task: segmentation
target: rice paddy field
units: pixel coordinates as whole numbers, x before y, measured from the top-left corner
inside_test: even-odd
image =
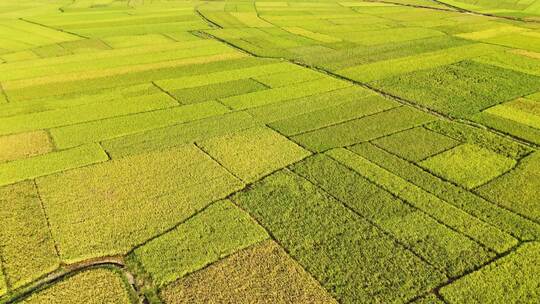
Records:
[[[313,1],[39,0],[0,0],[0,303],[152,303],[540,303],[540,0],[317,0]]]

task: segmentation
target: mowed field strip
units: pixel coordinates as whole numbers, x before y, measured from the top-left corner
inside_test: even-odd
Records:
[[[325,0],[305,1],[55,0],[22,0],[0,2],[0,304],[15,303],[101,304],[254,303],[540,303],[540,0]]]

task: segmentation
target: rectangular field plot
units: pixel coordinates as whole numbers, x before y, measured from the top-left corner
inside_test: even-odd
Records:
[[[401,106],[392,109],[354,120],[331,126],[305,133],[292,137],[292,139],[308,149],[319,152],[333,148],[346,146],[360,142],[367,141],[399,131],[420,125],[436,119],[436,117],[407,106]]]
[[[471,274],[464,277],[441,289],[441,296],[450,303],[459,303],[465,301],[492,302],[509,302],[519,299],[525,301],[534,301],[540,297],[538,286],[540,286],[540,280],[537,275],[540,270],[540,245],[537,241],[521,245],[517,250],[502,258]]]
[[[246,182],[253,182],[265,175],[282,168],[303,158],[309,155],[310,153],[278,133],[267,128],[253,128],[233,134],[214,138],[199,142],[198,145],[212,157],[237,176]]]
[[[512,172],[495,179],[487,184],[477,189],[477,193],[507,208],[536,221],[540,220],[540,202],[538,199],[540,195],[540,154],[536,152],[522,160]]]
[[[17,160],[5,163],[0,163],[0,185],[5,185],[46,175],[52,174],[66,170],[86,166],[97,163],[107,161],[108,157],[101,147],[97,144],[87,144],[68,149],[35,156],[29,158]]]
[[[258,220],[304,269],[310,273],[340,302],[350,303],[359,300],[374,300],[382,302],[404,302],[430,289],[444,279],[444,275],[426,263],[358,215],[306,180],[288,171],[281,171],[264,179],[256,184],[248,191],[234,196],[232,200]]]
[[[430,193],[398,176],[393,173],[346,149],[335,149],[327,152],[327,155],[356,171],[370,181],[410,204],[414,207],[422,211],[453,229],[498,252],[503,252],[515,244],[516,240],[496,227],[488,224],[476,218]]]
[[[127,304],[132,303],[133,296],[127,288],[126,280],[118,270],[106,268],[96,268],[79,272],[74,275],[66,277],[54,284],[23,299],[20,303],[30,304],[51,303],[60,303],[64,302],[75,303],[86,303],[90,304],[109,303]]]
[[[533,240],[540,236],[540,225],[484,199],[452,183],[443,180],[431,174],[424,169],[408,161],[402,159],[369,143],[352,146],[350,150],[382,168],[425,191],[456,207],[457,209],[451,208],[445,212],[453,213],[459,209],[507,233],[506,234],[498,233],[490,227],[491,233],[485,232],[483,237],[490,236],[483,242],[501,254],[515,244],[516,240],[512,236],[526,240]],[[455,216],[471,223],[478,221],[470,216]],[[476,233],[473,235],[481,235]]]
[[[273,122],[269,126],[283,134],[289,136],[340,123],[341,122],[373,114],[399,106],[398,102],[393,102],[378,95],[363,98],[359,98],[351,102],[347,102],[331,107],[301,115],[291,117],[286,119]]]
[[[18,288],[54,270],[61,265],[55,249],[55,243],[48,227],[46,215],[42,208],[37,188],[33,182],[29,181],[0,188],[0,202],[2,206],[0,210],[0,237],[2,244],[0,251],[2,258],[2,268],[5,282],[9,282],[12,289]]]
[[[125,253],[134,246],[166,230],[200,210],[213,201],[224,197],[240,188],[243,184],[225,170],[195,146],[191,145],[173,149],[128,157],[43,178],[36,180],[40,191],[62,259],[67,262],[75,262],[90,258]],[[94,203],[88,204],[88,199]]]
[[[48,134],[43,131],[37,131],[33,132],[23,133],[12,135],[0,136],[0,163],[39,155],[52,151],[52,146]]]
[[[192,302],[203,303],[217,300],[229,303],[248,302],[252,303],[263,302],[311,303],[320,304],[333,304],[337,303],[312,277],[277,244],[273,241],[265,241],[240,251],[204,269],[174,283],[161,291],[161,295],[165,303]]]
[[[463,61],[458,63],[429,70],[420,71],[374,82],[374,86],[395,95],[401,96],[406,99],[440,112],[458,117],[466,117],[496,104],[511,100],[515,98],[535,92],[540,89],[540,77],[469,61]]]
[[[157,286],[164,286],[177,280],[188,274],[201,269],[210,264],[237,251],[268,238],[266,231],[244,212],[227,200],[223,200],[212,205],[180,225],[173,230],[150,241],[134,251],[131,258],[141,265],[144,270],[148,272]]]
[[[431,157],[421,162],[420,165],[437,175],[443,178],[459,184],[468,189],[471,189],[483,184],[498,176],[502,175],[512,169],[515,165],[516,161],[477,146],[469,144],[464,144]]]
[[[495,254],[474,241],[444,225],[420,210],[403,201],[396,198],[390,193],[376,186],[363,177],[328,157],[322,156],[315,156],[294,166],[292,171],[319,185],[326,191],[343,202],[350,208],[377,224],[381,229],[387,232],[439,270],[450,276],[456,276],[485,262],[492,258]]]

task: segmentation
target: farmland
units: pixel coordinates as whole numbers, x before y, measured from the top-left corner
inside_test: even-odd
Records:
[[[49,0],[0,1],[0,303],[154,303],[540,303],[540,0],[321,0],[309,1]]]

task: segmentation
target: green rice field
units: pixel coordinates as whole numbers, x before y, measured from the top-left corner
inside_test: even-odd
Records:
[[[0,304],[21,303],[33,304],[324,303],[540,303],[540,0],[235,0],[225,1],[129,0],[0,0]]]

